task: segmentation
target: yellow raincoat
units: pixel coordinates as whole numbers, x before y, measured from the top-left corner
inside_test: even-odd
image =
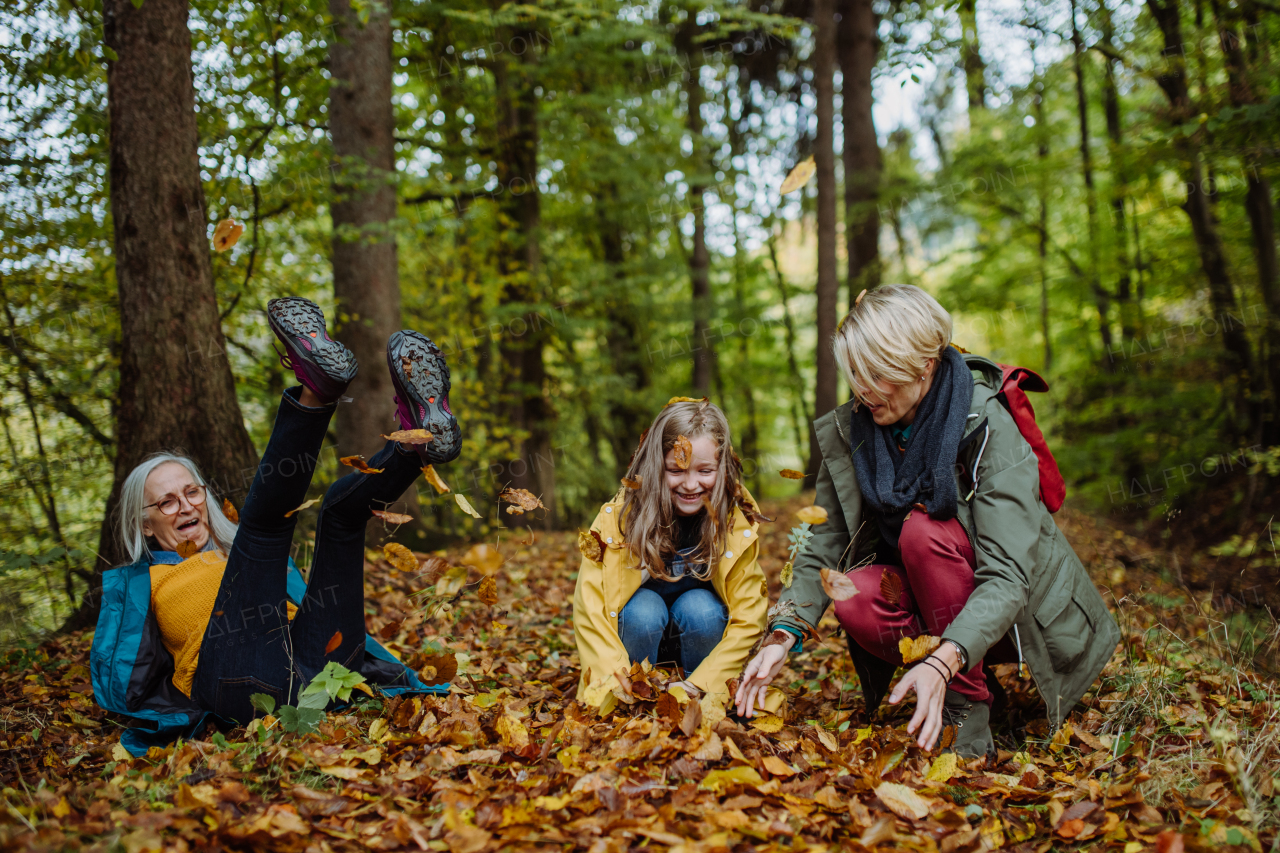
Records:
[[[642,584],[642,572],[634,558],[624,548],[618,524],[623,505],[621,491],[613,501],[604,505],[592,525],[606,545],[602,563],[583,557],[575,589],[573,619],[581,666],[578,699],[582,701],[590,686],[618,685],[613,673],[630,670],[632,663],[619,634],[618,619],[623,608]],[[721,640],[687,680],[706,694],[718,694],[725,703],[731,699],[725,681],[741,676],[751,651],[763,633],[769,601],[767,584],[758,563],[758,524],[749,523],[741,511],[735,507],[724,555],[710,578],[717,594],[729,609],[729,621]],[[772,690],[767,700],[770,710],[776,712],[784,697]]]

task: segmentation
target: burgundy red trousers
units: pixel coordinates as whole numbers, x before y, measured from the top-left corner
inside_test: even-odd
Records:
[[[941,521],[930,518],[927,513],[915,509],[904,521],[899,542],[902,565],[872,564],[848,573],[861,594],[834,604],[837,618],[853,640],[868,652],[887,662],[903,665],[898,642],[903,637],[913,637],[926,633],[939,638],[964,607],[975,588],[975,556],[963,527],[956,519]],[[956,675],[948,686],[972,701],[991,702],[983,667],[980,661],[967,672]],[[884,573],[893,573],[902,584],[898,601],[892,603],[881,585]]]

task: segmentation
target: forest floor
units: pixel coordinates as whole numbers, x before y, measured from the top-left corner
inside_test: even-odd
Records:
[[[967,762],[918,750],[904,735],[911,704],[867,721],[851,663],[833,622],[821,626],[825,640],[793,659],[781,679],[792,697],[785,717],[744,723],[712,707],[683,707],[666,693],[619,704],[603,717],[573,701],[578,672],[570,615],[578,554],[575,535],[507,532],[497,544],[506,560],[497,577],[498,605],[485,605],[469,584],[445,621],[422,619],[421,577],[374,558],[367,566],[367,627],[413,666],[428,665],[422,650],[454,652],[460,668],[448,697],[362,702],[329,716],[315,735],[233,730],[129,759],[119,746],[120,721],[93,702],[88,666],[90,634],[57,638],[35,649],[12,650],[0,664],[0,849],[137,851],[430,849],[472,853],[483,850],[708,851],[832,849],[964,853],[1004,847],[1022,853],[1074,850],[1171,853],[1280,850],[1280,687],[1249,668],[1265,626],[1223,612],[1168,581],[1157,550],[1086,515],[1066,509],[1057,518],[1114,610],[1125,637],[1083,711],[1051,739],[1032,685],[1010,666],[999,668],[1011,708],[997,723],[998,760]],[[795,502],[765,506],[764,564],[775,598]],[[443,555],[457,564],[464,548]]]

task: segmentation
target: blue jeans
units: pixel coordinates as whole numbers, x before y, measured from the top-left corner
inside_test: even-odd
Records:
[[[336,404],[316,409],[299,404],[300,387],[285,390],[270,438],[245,501],[212,614],[203,639],[191,695],[200,706],[230,720],[245,722],[255,715],[248,698],[253,693],[271,694],[279,705],[295,702],[300,687],[332,660],[367,674],[381,662],[365,661],[364,580],[364,531],[373,511],[396,501],[421,473],[418,454],[405,452],[390,440],[369,462],[370,467],[385,469],[379,474],[351,473],[328,488],[317,522],[315,549],[305,597],[292,623],[287,619],[286,568],[298,515],[284,515],[304,502]],[[326,646],[340,634],[340,641],[326,654]]]
[[[619,629],[622,641],[633,663],[648,660],[651,664],[666,663],[659,660],[659,647],[666,634],[678,640],[680,649],[680,664],[686,676],[694,671],[721,640],[728,622],[728,611],[708,581],[699,581],[687,575],[674,582],[652,580],[643,585],[624,606],[619,618]]]

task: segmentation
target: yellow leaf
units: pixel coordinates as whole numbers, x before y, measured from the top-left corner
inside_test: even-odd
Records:
[[[503,748],[511,751],[518,751],[529,745],[530,737],[527,729],[522,722],[510,713],[506,713],[495,722],[494,727],[502,739]]]
[[[781,469],[778,474],[785,479],[802,480],[805,478],[805,473],[792,469]]]
[[[796,512],[796,516],[800,521],[812,525],[816,525],[824,523],[828,520],[828,513],[824,508],[818,505],[812,505],[803,508]]]
[[[941,754],[933,763],[925,777],[928,781],[946,783],[957,773],[957,755],[953,752]]]
[[[736,766],[726,769],[713,770],[707,774],[699,785],[700,789],[719,792],[734,785],[738,785],[756,787],[764,784],[764,780],[754,768],[741,766]]]
[[[374,697],[373,691],[367,683],[362,682],[353,686],[353,688],[359,690],[369,696]]]
[[[940,639],[926,634],[922,634],[914,638],[906,637],[900,638],[899,649],[905,663],[910,663],[921,659],[927,656],[940,646]]]
[[[446,484],[432,465],[426,465],[422,470],[425,478],[435,490],[439,494],[447,493],[451,491],[449,486]]]
[[[762,764],[765,770],[774,776],[789,777],[796,774],[796,771],[775,755],[766,755],[762,760]]]
[[[316,504],[319,503],[320,499],[317,498],[306,501],[294,509],[286,512],[284,517],[290,517],[303,510],[307,509]]]
[[[668,400],[667,407],[676,403],[689,402],[705,402],[709,399],[707,397],[699,398],[695,398],[684,396],[674,396]]]
[[[780,581],[783,587],[789,589],[794,581],[794,568],[792,562],[789,561],[785,563],[780,575]]]
[[[51,812],[54,817],[61,819],[67,817],[71,812],[71,808],[65,796],[56,803]]]
[[[455,500],[460,508],[467,514],[477,519],[484,519],[472,506],[465,496],[461,494],[455,494]]]
[[[535,807],[547,811],[555,811],[565,808],[572,799],[572,795],[566,795],[562,796],[541,796],[534,798],[532,802]]]
[[[369,739],[375,742],[382,742],[390,737],[389,727],[387,721],[381,717],[373,721],[370,725],[368,735]]]
[[[901,784],[885,782],[879,785],[875,790],[876,795],[887,808],[899,817],[916,820],[922,819],[928,815],[930,810],[927,802],[911,789]]]
[[[415,571],[419,568],[419,562],[417,558],[409,548],[399,543],[389,542],[383,546],[383,556],[397,570],[406,572]]]
[[[873,727],[867,727],[856,730],[853,743],[856,745],[861,743],[871,737],[873,733]]]
[[[486,543],[477,543],[469,548],[462,557],[461,564],[474,567],[484,575],[490,576],[496,573],[504,563],[504,559],[498,549]]]
[[[759,714],[750,721],[751,727],[766,733],[776,733],[781,730],[785,722],[781,717],[766,712]]]
[[[784,195],[804,187],[810,180],[816,172],[815,158],[811,156],[796,165],[787,176],[780,188],[780,194]]]
[[[112,760],[119,762],[131,760],[132,756],[120,743],[115,743],[112,748],[111,753]]]

